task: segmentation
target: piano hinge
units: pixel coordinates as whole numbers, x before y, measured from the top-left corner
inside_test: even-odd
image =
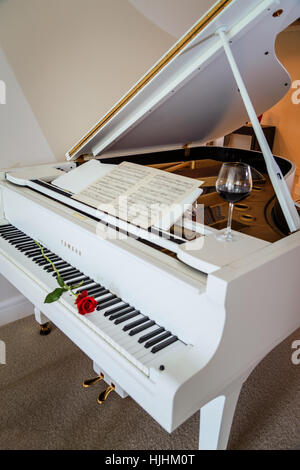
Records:
[[[88,161],[97,158],[93,155],[87,154],[83,154],[81,155],[75,159],[74,160],[76,163],[81,164],[82,164]]]

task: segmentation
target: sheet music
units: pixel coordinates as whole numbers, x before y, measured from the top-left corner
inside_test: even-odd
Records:
[[[159,224],[159,220],[163,217],[176,206],[178,212],[178,205],[200,186],[204,182],[156,169],[127,162],[123,162],[108,173],[72,197],[77,200],[134,224],[144,228]]]
[[[97,160],[93,159],[81,165],[74,169],[69,172],[61,174],[61,171],[59,177],[52,181],[52,184],[66,191],[76,194],[84,189],[89,185],[93,183],[112,169],[116,165],[107,164],[103,164]]]

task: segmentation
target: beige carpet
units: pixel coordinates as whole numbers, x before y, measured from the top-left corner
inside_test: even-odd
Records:
[[[89,389],[82,389],[81,384],[82,380],[94,375],[90,360],[55,327],[49,336],[41,337],[38,333],[38,326],[32,316],[0,328],[0,339],[6,341],[7,353],[7,365],[0,365],[0,386],[1,400],[0,423],[0,449],[112,449],[116,450],[133,449],[167,450],[196,449],[198,444],[198,413],[192,417],[171,435],[166,432],[130,398],[123,400],[113,393],[103,407],[96,404],[97,394],[106,387],[103,383]],[[294,339],[300,339],[300,329],[270,354],[256,369],[243,387],[236,413],[229,444],[229,449],[300,449],[300,366],[293,365],[291,361],[291,344]]]

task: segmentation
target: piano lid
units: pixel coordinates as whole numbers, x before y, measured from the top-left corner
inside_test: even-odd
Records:
[[[184,146],[193,142],[202,143],[225,135],[240,127],[249,119],[226,57],[217,30],[221,27],[225,27],[235,57],[258,116],[271,107],[285,95],[291,83],[288,73],[279,62],[275,54],[274,45],[277,34],[300,16],[300,0],[221,0],[216,3],[142,78],[66,155],[68,160],[76,159],[82,155],[119,154],[136,153],[143,151]]]

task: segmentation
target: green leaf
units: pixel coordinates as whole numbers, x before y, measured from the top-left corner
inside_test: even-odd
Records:
[[[57,288],[52,292],[48,294],[44,301],[44,303],[51,303],[56,301],[59,300],[59,299],[64,292],[64,289],[60,288]]]
[[[64,288],[65,286],[65,284],[63,280],[59,274],[57,274],[57,281],[60,287]]]

